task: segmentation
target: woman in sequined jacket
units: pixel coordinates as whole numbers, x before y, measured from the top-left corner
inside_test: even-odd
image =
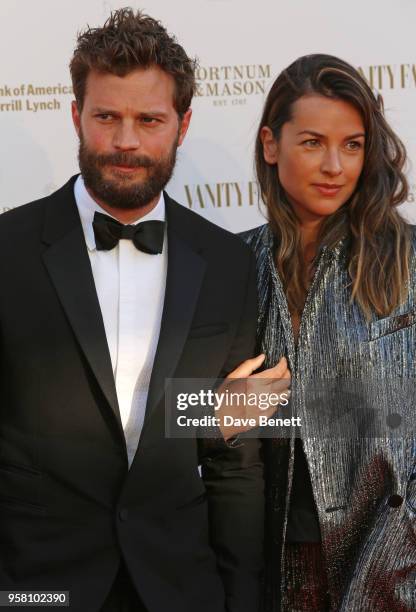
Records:
[[[416,368],[416,232],[399,215],[396,207],[407,199],[408,186],[403,172],[405,149],[384,118],[382,103],[355,69],[340,59],[321,54],[301,57],[279,75],[268,94],[256,141],[256,170],[269,223],[242,235],[253,248],[258,264],[259,322],[259,349],[266,355],[265,368],[273,366],[283,355],[287,358],[293,381],[292,407],[301,418],[302,425],[296,439],[265,439],[267,510],[265,612],[285,611],[404,612],[416,609],[416,453],[414,423]]]

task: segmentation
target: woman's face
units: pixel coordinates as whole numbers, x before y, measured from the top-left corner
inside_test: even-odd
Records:
[[[264,155],[266,162],[277,166],[278,177],[301,223],[319,221],[337,211],[349,198],[355,189],[363,167],[364,158],[365,131],[360,113],[348,102],[315,94],[302,96],[292,105],[292,119],[282,126],[279,141],[275,140],[269,127],[263,127],[261,133]]]

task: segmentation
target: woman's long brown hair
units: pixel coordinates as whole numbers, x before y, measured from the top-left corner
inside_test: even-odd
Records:
[[[264,126],[269,127],[278,142],[283,124],[290,120],[293,103],[302,96],[314,93],[351,103],[361,114],[365,129],[366,139],[364,165],[356,190],[349,200],[334,214],[326,218],[320,229],[319,244],[333,247],[342,238],[347,238],[349,246],[348,270],[351,280],[351,297],[356,300],[367,318],[374,312],[380,316],[388,316],[406,297],[409,272],[410,231],[406,223],[399,214],[396,207],[407,199],[408,184],[403,171],[406,160],[406,152],[403,144],[385,120],[381,97],[376,98],[369,86],[356,69],[336,57],[320,54],[300,57],[277,77],[268,95],[257,135],[255,150],[256,171],[263,201],[266,205],[271,228],[276,238],[275,263],[285,288],[290,310],[300,312],[307,292],[298,219],[278,179],[276,166],[265,162],[260,134]]]

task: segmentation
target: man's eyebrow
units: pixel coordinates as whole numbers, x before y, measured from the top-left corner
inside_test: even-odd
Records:
[[[168,115],[168,113],[164,111],[158,110],[150,110],[148,111],[143,111],[138,113],[139,116],[146,117],[157,117],[166,118]]]
[[[320,138],[324,138],[326,137],[322,134],[313,130],[306,129],[308,130],[303,130],[297,133],[297,135],[301,135],[306,134],[315,136]],[[365,138],[365,133],[361,132],[357,132],[350,135],[346,136],[344,140],[348,140],[361,137]]]
[[[138,117],[155,117],[166,118],[168,115],[168,113],[162,110],[154,109],[155,110],[143,111],[139,111],[137,114]],[[91,112],[95,114],[110,114],[116,116],[120,116],[121,114],[120,112],[115,110],[110,107],[104,107],[98,106],[91,108]]]
[[[93,107],[91,110],[92,113],[108,114],[112,114],[116,115],[118,114],[117,111],[110,109],[112,108],[100,107]]]

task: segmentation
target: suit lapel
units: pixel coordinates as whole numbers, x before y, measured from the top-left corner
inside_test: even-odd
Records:
[[[122,428],[110,356],[107,344],[104,325],[97,295],[86,245],[73,193],[74,177],[60,190],[52,195],[46,213],[43,240],[48,246],[43,255],[44,262],[56,291],[80,346],[102,391],[110,406],[122,434]]]
[[[97,381],[115,416],[120,433],[123,434],[110,356],[106,339],[105,330],[82,228],[73,193],[75,176],[60,190],[51,196],[46,212],[43,240],[48,246],[43,255],[44,263],[79,344]],[[180,205],[175,203],[165,194],[167,220],[168,252],[168,266],[164,305],[159,339],[149,389],[145,421],[142,434],[142,439],[154,411],[163,396],[165,388],[165,379],[173,377],[189,331],[205,272],[206,260],[200,255],[199,236],[194,233],[189,217]]]
[[[165,194],[167,220],[168,248],[168,264],[165,297],[160,334],[149,389],[145,421],[142,435],[142,439],[151,418],[165,391],[165,379],[173,377],[187,337],[197,302],[206,267],[206,261],[198,252],[198,237],[194,235],[188,218],[184,218],[184,212],[181,206],[173,201]]]

